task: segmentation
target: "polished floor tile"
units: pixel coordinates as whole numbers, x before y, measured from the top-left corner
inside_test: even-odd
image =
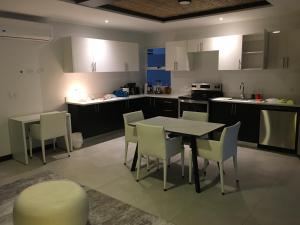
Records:
[[[232,160],[225,161],[225,185],[226,195],[222,197],[220,189],[218,167],[212,161],[208,168],[206,177],[201,177],[202,193],[196,194],[193,185],[188,184],[188,149],[186,149],[185,170],[185,178],[181,179],[180,160],[179,156],[172,159],[172,163],[168,171],[168,190],[163,192],[163,173],[161,164],[158,172],[156,168],[156,159],[151,160],[151,171],[146,171],[144,159],[141,173],[142,179],[136,183],[136,173],[129,171],[135,148],[134,144],[130,145],[127,166],[123,165],[124,155],[124,138],[121,133],[117,133],[87,140],[82,149],[74,151],[69,159],[62,150],[56,150],[48,149],[47,154],[48,165],[42,165],[39,152],[30,160],[30,164],[26,166],[12,160],[0,163],[0,185],[21,175],[32,174],[44,170],[49,170],[109,195],[115,198],[170,221],[177,225],[207,224],[212,225],[261,225],[298,224],[300,220],[299,207],[300,191],[300,167],[299,158],[292,156],[244,147],[238,147],[239,186],[236,185]],[[204,160],[199,159],[199,168]]]

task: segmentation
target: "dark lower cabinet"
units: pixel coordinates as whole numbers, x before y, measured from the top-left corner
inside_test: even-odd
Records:
[[[142,110],[144,114],[145,118],[150,118],[156,116],[178,117],[178,103],[177,99],[158,98],[150,97],[143,97],[145,98],[140,98],[117,101],[107,102],[103,103],[84,106],[80,105],[68,104],[68,112],[71,113],[72,124],[72,128],[73,132],[82,132],[84,138],[86,138],[98,135],[123,128],[124,127],[123,118],[123,114],[125,113]]]
[[[155,98],[155,107],[154,107],[156,115],[161,116],[169,117],[178,118],[178,99],[160,98]]]
[[[231,103],[223,102],[210,102],[210,108],[209,112],[210,112],[209,118],[210,122],[223,123],[229,126],[239,121],[241,122],[241,127],[239,133],[239,140],[244,141],[257,143],[259,135],[259,109],[256,105],[248,104]]]

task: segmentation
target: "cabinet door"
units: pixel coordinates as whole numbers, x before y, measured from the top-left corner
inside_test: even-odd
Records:
[[[234,105],[232,103],[220,102],[210,102],[209,108],[210,106],[209,115],[209,121],[217,123],[222,123],[228,125],[232,125],[233,123],[233,109]]]
[[[288,33],[284,31],[283,31],[279,33],[272,33],[272,31],[269,35],[269,42],[268,61],[268,66],[267,64],[268,69],[285,69],[287,68],[286,63],[286,59],[288,55]]]
[[[200,39],[195,39],[193,40],[188,40],[187,43],[187,51],[192,53],[195,52],[200,52],[201,50],[201,46],[202,40]]]
[[[128,100],[128,111],[131,112],[138,111],[142,110],[145,115],[145,109],[146,99],[144,98],[138,98],[136,99],[132,99]]]
[[[214,38],[206,38],[202,39],[202,49],[200,50],[205,51],[217,51],[219,50],[217,44],[217,39],[213,37]]]
[[[125,71],[138,71],[140,70],[139,65],[139,48],[137,43],[124,43],[123,45],[123,49],[125,54],[123,55],[125,56],[123,61],[124,63],[124,67]]]
[[[289,69],[299,69],[300,67],[299,59],[300,57],[300,41],[299,43],[300,37],[300,29],[297,29],[289,31],[288,36],[288,41],[287,39],[288,45],[287,56],[286,63],[286,67]]]
[[[161,116],[169,117],[178,118],[178,101],[177,99],[161,98],[155,98],[155,107],[158,115]]]
[[[256,105],[246,104],[235,104],[235,121],[241,121],[241,125],[239,133],[239,140],[244,141],[256,143],[258,143],[259,133],[259,110],[257,106]]]
[[[189,58],[187,50],[187,41],[177,41],[175,42],[167,42],[166,45],[166,70],[173,71],[189,71],[190,69],[190,65]]]
[[[241,68],[242,47],[242,35],[232,35],[230,36],[216,37],[214,40],[214,47],[218,49],[219,49],[219,58],[218,69],[221,70],[240,70]]]
[[[87,38],[73,37],[68,40],[67,47],[65,50],[65,60],[64,71],[67,72],[93,72],[94,70],[94,58],[93,39]]]

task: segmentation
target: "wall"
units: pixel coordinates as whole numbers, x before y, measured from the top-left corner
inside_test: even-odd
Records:
[[[192,82],[206,81],[215,82],[221,82],[223,85],[223,90],[226,96],[239,96],[239,84],[245,81],[245,92],[249,96],[254,92],[260,92],[266,97],[292,98],[300,104],[300,91],[297,92],[300,81],[300,70],[288,70],[272,69],[248,71],[217,71],[218,60],[218,56],[217,52],[207,52],[205,53],[196,53],[194,59],[194,67],[192,71],[186,72],[172,72],[172,88],[173,92],[181,94],[188,93]],[[247,34],[263,32],[264,29],[273,30],[298,29],[297,32],[299,35],[300,25],[300,17],[292,17],[288,18],[274,18],[268,19],[218,25],[206,27],[202,27],[198,29],[193,28],[168,32],[155,33],[148,37],[147,47],[163,47],[167,41],[184,40],[194,39],[204,37],[209,37],[236,34]],[[291,46],[300,50],[300,44],[295,37],[290,43]],[[276,45],[269,48],[276,48]]]
[[[8,129],[8,117],[53,110],[62,110],[66,109],[65,98],[72,87],[80,85],[89,94],[96,96],[100,96],[109,93],[128,82],[137,82],[141,87],[144,82],[144,49],[143,42],[145,35],[141,33],[111,30],[105,29],[98,29],[90,27],[59,23],[53,24],[54,40],[48,43],[0,38],[0,99],[1,103],[0,118],[0,156],[6,155],[10,154],[10,149]],[[70,35],[123,41],[138,42],[140,45],[140,60],[141,72],[107,73],[67,74],[63,74],[63,54],[65,38]],[[23,73],[19,72],[23,69]]]

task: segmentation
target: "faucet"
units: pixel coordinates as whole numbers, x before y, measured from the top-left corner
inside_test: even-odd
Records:
[[[245,87],[244,82],[241,82],[240,86],[240,90],[241,92],[240,97],[241,99],[245,99],[245,95],[244,91]]]

